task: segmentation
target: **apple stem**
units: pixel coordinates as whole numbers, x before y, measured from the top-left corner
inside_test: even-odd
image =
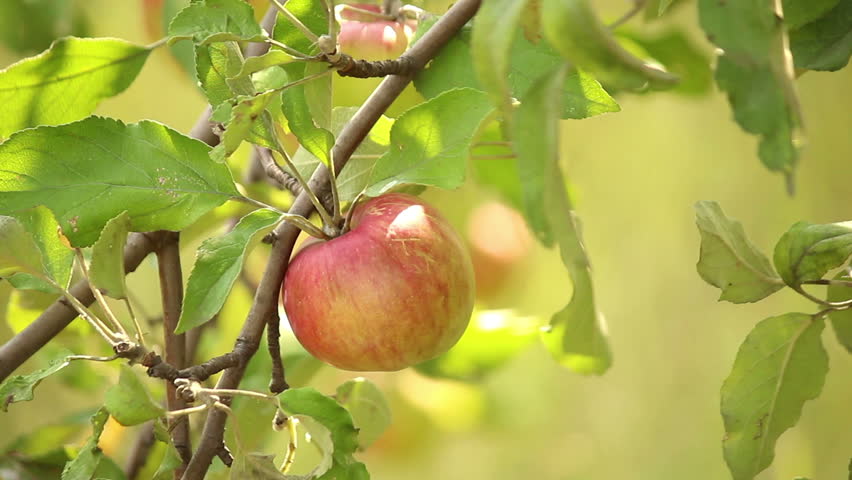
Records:
[[[341,234],[347,233],[351,227],[351,221],[353,213],[359,201],[365,197],[364,191],[361,191],[355,198],[351,203],[344,222],[343,226],[341,230]]]
[[[283,16],[292,24],[303,33],[307,39],[314,43],[318,42],[318,36],[314,33],[295,16],[290,11],[286,9],[284,5],[277,0],[271,0],[273,5],[279,12]],[[284,1],[285,5],[288,2]]]
[[[332,156],[334,152],[329,152],[330,159],[329,163],[330,183],[330,187],[332,198],[332,211],[333,225],[340,228],[342,219],[341,214],[341,206],[338,192],[336,170]]]

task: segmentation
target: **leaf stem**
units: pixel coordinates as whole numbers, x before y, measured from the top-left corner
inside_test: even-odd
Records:
[[[280,468],[281,473],[287,473],[295,461],[295,456],[298,446],[298,434],[296,427],[299,423],[298,419],[291,416],[288,416],[286,422],[290,440],[288,444],[284,459]]]
[[[313,61],[317,60],[313,57],[297,50],[289,46],[270,37],[266,40],[268,43],[281,49],[286,53],[290,55],[299,60],[308,61]]]
[[[262,208],[271,210],[280,215],[284,221],[291,223],[302,231],[314,237],[327,240],[331,238],[324,233],[322,229],[313,224],[306,218],[300,215],[291,214],[280,210],[255,199],[248,197],[234,197],[238,200]]]
[[[826,306],[832,309],[843,309],[847,308],[852,307],[852,299],[842,302],[832,302],[821,299],[805,291],[801,286],[797,286],[792,289],[809,300],[820,305]]]
[[[102,309],[110,322],[117,332],[121,333],[124,337],[129,338],[128,334],[112,311],[99,289],[93,284],[81,249],[76,247],[75,251],[77,258],[79,264],[84,277],[88,283],[91,290],[98,304]]]

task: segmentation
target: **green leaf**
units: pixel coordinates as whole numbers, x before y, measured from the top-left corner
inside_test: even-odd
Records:
[[[471,53],[471,29],[463,29],[442,49],[440,54],[428,66],[415,77],[415,87],[425,98],[433,98],[451,89],[465,87],[483,90],[477,78]],[[528,92],[536,79],[564,63],[560,55],[544,40],[532,44],[519,32],[515,37],[511,50],[508,77],[509,87],[514,97],[521,98]],[[580,119],[609,112],[617,112],[621,108],[591,75],[575,71],[566,75],[561,95],[561,100],[563,109],[560,115],[562,119]],[[418,34],[427,27],[420,26]]]
[[[795,67],[814,70],[835,71],[840,69],[847,65],[852,54],[852,2],[842,1],[833,9],[820,18],[797,29],[790,32],[789,40]],[[802,5],[809,5],[806,1]]]
[[[817,19],[822,17],[839,3],[844,3],[839,0],[782,0],[782,4],[784,16],[784,22],[790,30],[794,30]]]
[[[275,144],[267,125],[271,125],[271,120],[266,110],[268,105],[275,99],[277,92],[273,91],[268,91],[257,95],[243,96],[236,98],[236,103],[230,112],[230,117],[220,143],[211,152],[211,158],[218,163],[222,162],[233,154],[245,139],[252,143],[267,147],[274,148]]]
[[[830,311],[828,316],[839,342],[852,354],[852,309]],[[827,290],[827,301],[832,302],[843,302],[852,300],[852,289],[847,285],[836,283],[831,283]],[[840,272],[835,276],[835,280],[849,283],[852,279],[847,272]]]
[[[488,187],[499,193],[504,201],[517,210],[522,211],[522,196],[517,163],[513,155],[512,144],[508,144],[499,123],[495,122],[482,129],[471,149],[471,159],[472,175],[477,183]]]
[[[281,50],[277,49],[273,49],[262,55],[246,58],[239,72],[227,80],[232,81],[238,78],[248,77],[253,74],[271,67],[287,64],[294,61],[293,57]]]
[[[325,6],[322,0],[290,0],[286,2],[285,7],[317,36],[328,33],[328,19]],[[319,52],[318,47],[287,19],[279,13],[272,35],[274,39],[304,54],[314,54]]]
[[[321,62],[305,64],[304,77],[322,74],[327,72],[329,73],[315,78],[304,85],[304,94],[315,124],[319,127],[328,130],[331,128],[333,106],[332,103],[333,93],[332,80],[334,72],[330,72],[328,66]]]
[[[126,211],[108,221],[105,225],[98,240],[93,245],[89,273],[92,283],[110,297],[118,299],[126,299],[125,272],[123,255],[128,233],[131,223],[129,216]]]
[[[581,69],[589,71],[604,84],[618,89],[639,90],[647,88],[672,88],[677,82],[677,77],[646,63],[632,55],[619,45],[609,28],[602,23],[586,0],[543,0],[542,9],[542,24],[545,36],[562,55]]]
[[[74,252],[66,244],[57,222],[51,211],[43,206],[33,208],[15,213],[14,216],[31,236],[41,254],[42,271],[50,278],[54,280],[60,287],[67,288],[70,281],[74,257]]]
[[[151,50],[119,39],[89,39],[69,37],[55,41],[51,48],[38,56],[27,58],[0,71],[0,102],[3,106],[3,113],[0,117],[0,140],[19,130],[40,125],[54,125],[74,121],[89,115],[102,100],[124,91],[134,80],[144,64]]]
[[[581,374],[602,374],[610,367],[612,359],[600,315],[595,307],[590,268],[577,223],[572,211],[558,164],[559,125],[558,120],[561,109],[554,97],[561,87],[566,69],[562,67],[541,78],[522,101],[513,125],[518,167],[520,175],[525,216],[539,240],[546,245],[552,244],[554,240],[558,243],[562,260],[570,273],[573,285],[572,297],[568,305],[552,317],[549,330],[542,333],[543,342],[559,363]]]
[[[0,276],[6,277],[19,272],[38,275],[42,275],[42,256],[35,244],[32,237],[14,217],[0,216],[0,245],[4,246],[0,250]]]
[[[673,29],[652,35],[637,32],[626,34],[627,38],[634,42],[644,50],[656,61],[662,64],[666,69],[679,77],[681,81],[670,90],[673,92],[688,95],[699,95],[707,93],[712,89],[713,77],[710,58],[705,52],[705,48],[694,43],[685,32]]]
[[[376,196],[395,187],[410,184],[434,186],[450,189],[462,185],[465,175],[465,165],[471,140],[484,118],[493,110],[487,95],[480,91],[471,89],[457,89],[438,96],[408,110],[396,120],[391,130],[391,149],[377,161],[370,176],[370,185],[366,191],[368,195]]]
[[[758,323],[741,346],[730,374],[723,384],[721,394],[721,411],[725,425],[724,455],[734,480],[750,480],[772,463],[776,441],[784,431],[796,424],[806,401],[816,398],[822,390],[828,367],[828,359],[819,337],[825,325],[822,317],[798,313],[788,313],[780,316],[768,318]]]
[[[252,95],[254,91],[250,79],[240,75],[243,68],[243,58],[238,45],[234,42],[222,42],[203,46],[196,46],[195,51],[196,75],[200,85],[213,109],[221,105],[233,97],[239,95]]]
[[[48,366],[26,375],[15,375],[8,378],[0,384],[0,406],[4,412],[8,412],[8,407],[11,403],[15,403],[23,401],[29,401],[33,399],[33,391],[38,384],[44,379],[71,364],[66,358],[72,353],[67,350],[59,350],[49,362]]]
[[[237,455],[232,466],[229,478],[235,480],[285,480],[291,478],[303,478],[285,475],[273,464],[275,455],[267,455],[256,453],[249,453],[245,455]]]
[[[5,279],[16,289],[21,290],[33,290],[54,295],[62,293],[62,290],[53,285],[42,277],[36,276],[28,273],[18,272]],[[20,330],[13,328],[13,329],[17,334]]]
[[[787,179],[788,188],[792,190],[792,177],[799,154],[798,149],[802,121],[793,81],[793,68],[789,61],[784,26],[778,19],[781,13],[775,11],[772,2],[720,2],[716,0],[699,0],[699,16],[701,25],[707,35],[724,52],[717,61],[716,81],[720,89],[727,92],[737,123],[746,131],[760,136],[759,157],[768,169],[783,173]]]
[[[181,230],[224,201],[239,196],[227,166],[210,162],[206,144],[183,135],[161,124],[149,121],[126,125],[116,120],[92,117],[79,122],[55,127],[41,127],[20,132],[0,145],[0,185],[4,186],[4,195],[0,196],[0,214],[9,214],[43,204],[53,211],[64,233],[73,245],[83,247],[93,243],[108,220],[126,210],[131,219],[132,231]]]
[[[696,221],[701,237],[700,257],[697,266],[698,273],[708,283],[721,289],[722,293],[719,299],[737,303],[756,302],[777,291],[783,287],[783,282],[773,269],[767,257],[749,241],[740,222],[727,217],[716,202],[702,201],[695,204]]]
[[[198,2],[194,2],[179,12],[172,21],[168,29],[171,42],[182,39],[191,39],[194,43],[202,45],[217,42],[241,40],[248,41],[263,41],[266,37],[259,24],[255,21],[253,7],[242,0],[203,0]]]
[[[320,127],[306,97],[306,85],[297,85],[282,91],[282,112],[287,119],[290,130],[298,139],[300,144],[315,157],[319,159],[327,166],[330,162],[330,153],[335,141],[334,135],[326,129]],[[330,91],[327,98],[331,98]],[[332,121],[328,120],[329,126]]]
[[[429,376],[471,382],[480,381],[508,362],[526,348],[538,337],[541,323],[539,319],[520,316],[512,310],[487,310],[475,312],[461,339],[446,353],[436,358],[415,366],[416,371]]]
[[[276,224],[281,217],[278,213],[265,209],[254,211],[242,218],[231,231],[220,237],[206,239],[199,248],[195,264],[189,278],[183,307],[175,333],[181,333],[206,322],[220,310],[241,270],[249,243],[259,232]]]
[[[316,471],[317,478],[324,480],[343,478],[353,480],[367,480],[369,476],[364,465],[354,459],[353,454],[358,446],[358,432],[348,411],[335,401],[312,388],[289,389],[279,395],[280,407],[286,414],[299,417],[302,424],[308,426],[308,430],[323,450],[324,458],[321,462],[321,467],[331,457],[330,467],[324,472]],[[332,447],[323,448],[323,436],[329,436]],[[322,427],[325,432],[310,428],[312,422]]]
[[[511,95],[508,77],[511,48],[516,35],[521,17],[527,4],[527,0],[491,0],[483,3],[474,20],[471,42],[473,61],[479,82],[491,96],[494,102],[506,117],[510,117],[512,108]]]
[[[363,450],[377,440],[391,424],[391,410],[384,395],[374,383],[362,377],[358,377],[342,384],[337,388],[335,397],[338,402],[349,411],[356,429],[358,430],[358,441],[359,449]]]
[[[805,222],[797,222],[783,235],[776,245],[774,255],[774,263],[781,277],[786,284],[797,289],[802,283],[820,279],[831,269],[841,266],[852,253],[852,222],[848,222],[829,224],[812,224]]]
[[[72,0],[5,0],[0,3],[0,43],[19,54],[29,54],[47,49],[53,41],[60,37],[73,36],[83,37],[88,35],[89,23],[81,4]]]
[[[91,480],[96,471],[101,460],[104,456],[102,451],[98,447],[98,442],[103,430],[109,415],[106,409],[101,407],[91,418],[93,433],[74,459],[67,462],[62,472],[61,480]]]
[[[170,442],[166,442],[166,450],[159,466],[154,475],[152,480],[169,480],[173,479],[175,470],[183,464],[182,459],[174,446]]]
[[[108,389],[105,395],[104,406],[115,419],[121,424],[127,426],[137,425],[164,415],[165,411],[160,405],[152,401],[146,389],[129,365],[122,364],[119,382]]]

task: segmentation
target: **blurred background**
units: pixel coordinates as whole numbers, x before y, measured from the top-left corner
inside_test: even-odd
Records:
[[[414,371],[366,375],[383,389],[392,408],[393,425],[372,447],[359,456],[375,479],[683,479],[704,480],[730,478],[722,458],[719,390],[741,342],[758,320],[789,311],[814,312],[814,305],[785,290],[757,304],[737,305],[715,302],[720,292],[701,281],[695,270],[699,244],[692,206],[698,200],[717,200],[728,215],[741,221],[752,241],[769,255],[780,235],[795,221],[832,222],[852,219],[852,89],[852,74],[848,68],[836,73],[805,73],[797,82],[809,140],[796,173],[796,196],[787,195],[782,177],[766,170],[757,158],[757,140],[736,126],[725,98],[712,85],[687,94],[618,95],[622,112],[562,124],[562,165],[570,182],[592,264],[599,308],[605,313],[614,359],[613,367],[602,377],[582,377],[557,365],[537,340],[519,344],[516,355],[472,381],[445,380]],[[492,191],[471,182],[459,191],[427,191],[424,196],[437,205],[468,239],[480,274],[479,319],[526,333],[537,322],[544,322],[569,301],[572,287],[555,251],[543,249],[531,239],[522,222]],[[820,399],[807,403],[800,424],[780,437],[774,463],[760,479],[846,479],[851,453],[852,360],[828,327],[823,335],[832,368]],[[117,365],[74,365],[39,386],[35,401],[12,406],[9,413],[0,413],[0,450],[12,444],[18,436],[36,430],[44,449],[81,442],[89,435],[87,415],[101,403],[106,385],[117,376]],[[187,133],[206,104],[202,94],[166,48],[154,51],[136,82],[123,94],[103,102],[96,113],[129,122],[152,118]],[[159,20],[144,17],[144,1],[31,2],[3,0],[0,17],[11,18],[4,9],[29,3],[72,5],[63,15],[84,20],[60,23],[55,34],[81,32],[91,36],[113,36],[144,44],[158,37]],[[238,283],[218,320],[216,334],[202,338],[201,359],[229,351],[252,300],[251,282],[260,278],[267,246],[258,246],[249,257],[246,282]],[[252,401],[239,401],[236,406],[243,450],[282,454],[288,439],[269,430],[270,408]],[[328,394],[354,374],[310,363],[290,338],[285,344],[291,385],[309,384]],[[625,32],[682,32],[709,60],[713,52],[698,28],[694,2],[682,2],[666,18],[649,24],[636,17]],[[27,324],[50,298],[21,298],[4,283],[0,285],[0,342]],[[159,306],[155,264],[150,258],[127,280],[147,318],[157,318]],[[240,207],[224,206],[215,219],[190,229],[183,237],[184,275],[188,276],[200,241],[223,230],[222,222]],[[100,445],[121,464],[139,428],[126,428],[110,423]],[[81,353],[97,354],[103,347],[84,338],[86,327],[77,323],[57,341]],[[6,41],[0,47],[0,65],[5,66],[49,46]],[[263,391],[268,381],[265,352],[259,352],[242,387]],[[603,16],[614,19],[629,8],[630,1],[595,1]],[[37,24],[18,25],[18,39],[36,35]],[[18,374],[40,367],[42,354],[28,362]],[[211,478],[227,477],[224,467],[215,460]],[[427,2],[427,8],[440,13],[446,2]],[[485,346],[500,344],[497,336],[484,339]],[[154,393],[162,392],[158,382],[146,381]],[[80,426],[63,429],[47,427],[65,424]],[[234,159],[245,160],[247,148]]]

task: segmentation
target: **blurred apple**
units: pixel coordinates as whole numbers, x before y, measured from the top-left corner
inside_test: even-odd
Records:
[[[519,267],[530,251],[532,244],[532,238],[522,216],[515,210],[495,201],[490,201],[479,205],[471,213],[467,229],[476,280],[478,297],[487,298],[497,293],[507,280]]]
[[[397,58],[404,53],[416,29],[416,23],[412,21],[403,22],[382,18],[380,6],[371,4],[351,4],[359,10],[350,9],[350,5],[337,5],[336,10],[340,27],[338,42],[341,52],[358,59],[373,61]],[[335,75],[333,79],[334,96],[333,101],[334,106],[360,106],[383,79],[379,78],[360,79]],[[385,114],[394,117],[424,100],[413,87],[408,86]],[[375,12],[374,16],[364,12]]]

